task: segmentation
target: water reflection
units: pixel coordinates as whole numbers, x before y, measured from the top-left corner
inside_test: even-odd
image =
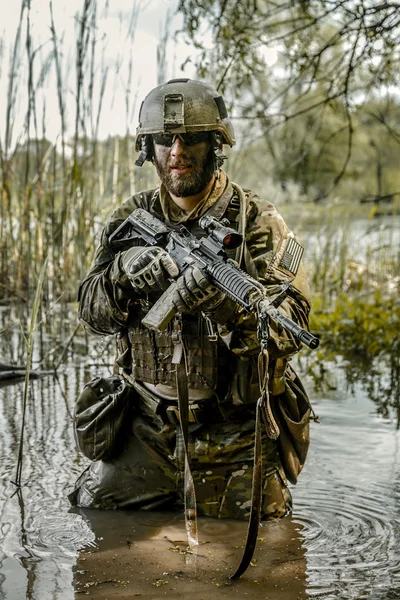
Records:
[[[24,382],[0,388],[0,512],[1,518],[0,541],[0,599],[28,598],[34,600],[49,598],[59,598],[63,600],[73,597],[72,578],[72,568],[75,563],[77,549],[93,542],[95,536],[80,517],[68,513],[69,504],[65,497],[65,491],[80,469],[80,459],[76,453],[71,424],[72,395],[83,382],[84,373],[80,370],[72,370],[68,379],[69,390],[63,396],[60,392],[60,387],[67,382],[50,377],[31,382],[24,439],[22,479],[22,488],[18,491],[13,483],[17,465]]]
[[[307,559],[308,592],[311,597],[354,599],[370,598],[383,599],[400,596],[400,522],[398,504],[400,494],[399,481],[400,466],[399,433],[392,419],[384,419],[377,412],[360,384],[354,384],[353,393],[343,394],[345,381],[343,377],[338,380],[338,390],[314,401],[322,424],[313,427],[313,442],[307,464],[295,492],[295,505],[294,520],[303,525],[302,533]]]

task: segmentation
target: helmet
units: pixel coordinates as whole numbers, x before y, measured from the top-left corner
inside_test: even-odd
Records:
[[[221,141],[231,146],[235,145],[234,129],[228,116],[224,101],[221,95],[211,87],[203,82],[187,79],[174,79],[153,89],[146,97],[142,103],[139,114],[139,123],[136,133],[136,151],[147,151],[146,134],[165,133],[179,133],[209,131],[219,132]]]

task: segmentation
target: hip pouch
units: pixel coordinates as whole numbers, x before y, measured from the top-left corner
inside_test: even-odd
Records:
[[[290,367],[289,372],[285,382],[285,390],[282,394],[275,396],[271,396],[271,404],[275,418],[280,430],[280,434],[277,440],[278,450],[283,469],[288,480],[293,484],[297,483],[297,479],[305,463],[310,442],[310,420],[312,409],[306,392],[300,380]],[[292,374],[294,379],[289,378]]]
[[[97,377],[85,385],[76,402],[74,414],[74,432],[76,442],[80,450],[85,456],[94,461],[108,459],[118,454],[120,449],[121,435],[131,422],[130,415],[135,392],[123,379],[115,375],[106,378]]]

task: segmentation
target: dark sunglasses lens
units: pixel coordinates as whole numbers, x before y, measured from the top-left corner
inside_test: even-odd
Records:
[[[153,139],[155,144],[170,147],[171,147],[175,140],[177,136],[182,140],[184,144],[188,146],[192,146],[205,141],[208,141],[209,137],[209,132],[205,131],[205,132],[186,133],[178,134],[153,134]]]
[[[197,132],[195,133],[187,133],[182,135],[181,137],[184,143],[189,146],[195,145],[202,142],[209,140],[209,136],[208,132]]]

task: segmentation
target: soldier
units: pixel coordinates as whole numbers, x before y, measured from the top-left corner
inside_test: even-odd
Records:
[[[149,509],[170,508],[182,502],[186,459],[191,469],[199,514],[222,518],[247,519],[250,512],[256,401],[260,395],[259,346],[256,315],[245,311],[211,283],[198,268],[187,268],[182,276],[174,262],[162,247],[132,246],[116,253],[109,241],[110,235],[139,206],[170,226],[185,225],[197,238],[204,234],[197,221],[205,214],[229,220],[231,226],[243,234],[244,242],[231,256],[242,269],[261,282],[271,299],[278,294],[281,284],[293,278],[293,291],[280,305],[280,311],[307,329],[310,306],[309,293],[300,260],[292,260],[287,244],[300,246],[273,204],[232,182],[222,168],[224,144],[235,145],[234,131],[221,95],[204,83],[188,79],[175,79],[152,90],[141,105],[135,148],[141,152],[136,164],[141,166],[145,160],[153,162],[161,181],[159,187],[136,194],[114,212],[104,229],[94,263],[79,289],[79,316],[87,330],[100,335],[116,334],[118,377],[94,380],[84,390],[78,402],[75,417],[75,432],[80,449],[93,461],[78,480],[70,502],[83,507]],[[268,346],[268,390],[272,409],[281,431],[278,441],[262,435],[263,478],[261,519],[282,517],[291,511],[291,495],[286,478],[295,483],[308,449],[309,406],[307,396],[288,361],[299,349],[299,343],[288,332],[271,322]],[[176,281],[173,300],[179,316],[162,332],[149,331],[140,321],[172,282]],[[175,338],[179,327],[188,401],[188,445],[181,428]]]

